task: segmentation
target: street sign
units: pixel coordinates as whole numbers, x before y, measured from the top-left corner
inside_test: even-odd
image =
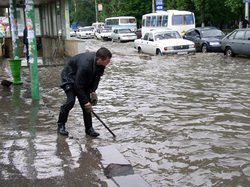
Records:
[[[250,0],[243,0],[244,3],[250,2]]]
[[[98,4],[98,11],[102,11],[103,9],[103,8],[102,4]]]
[[[163,11],[163,0],[156,0],[156,11]]]

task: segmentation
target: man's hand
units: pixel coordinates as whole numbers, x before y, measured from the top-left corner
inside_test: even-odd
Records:
[[[97,105],[98,98],[96,93],[94,92],[92,92],[91,95],[91,105],[93,106]]]
[[[92,106],[89,101],[88,103],[84,105],[85,109],[87,113],[91,113],[93,111]]]

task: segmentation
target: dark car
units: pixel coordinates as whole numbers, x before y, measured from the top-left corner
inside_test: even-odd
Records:
[[[184,35],[183,38],[186,39],[193,41],[196,45],[196,50],[204,53],[207,52],[221,52],[221,41],[224,36],[225,38],[225,34],[220,30],[215,27],[199,27],[188,30]]]
[[[250,56],[250,28],[245,28],[247,29],[237,29],[232,32],[222,39],[222,45],[221,47],[224,52],[225,55],[231,57],[235,56],[235,54],[244,55]]]

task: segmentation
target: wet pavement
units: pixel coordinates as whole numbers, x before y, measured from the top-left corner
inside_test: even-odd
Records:
[[[0,179],[0,186],[109,186],[113,186],[112,181],[106,179],[101,168],[100,159],[97,153],[96,146],[92,146],[95,140],[85,135],[83,126],[75,119],[71,119],[73,126],[75,122],[79,128],[81,127],[79,139],[73,138],[72,134],[68,137],[58,136],[56,130],[57,130],[56,123],[58,112],[58,106],[63,102],[64,96],[58,86],[60,82],[60,72],[66,62],[62,59],[58,59],[60,63],[54,61],[53,66],[45,63],[52,60],[44,59],[39,59],[40,100],[36,101],[31,99],[29,72],[29,67],[22,67],[22,85],[12,85],[10,88],[0,87],[1,116],[0,121],[1,126],[0,133],[0,164],[1,168]],[[12,80],[10,69],[6,58],[1,64],[1,79]],[[22,64],[26,65],[24,60]],[[57,100],[61,95],[61,99]]]
[[[136,174],[140,175],[152,186],[249,186],[250,180],[250,127],[249,123],[250,119],[250,59],[242,57],[227,58],[221,53],[198,54],[189,56],[139,56],[134,49],[132,42],[122,44],[92,40],[86,40],[86,47],[87,51],[95,51],[102,46],[109,48],[113,54],[112,62],[107,68],[97,91],[99,102],[94,110],[116,135],[116,139],[105,129],[97,119],[93,117],[94,127],[102,135],[98,138],[91,138],[85,135],[81,109],[77,102],[68,119],[67,128],[70,133],[70,137],[61,137],[56,134],[56,123],[59,110],[65,99],[63,91],[59,88],[60,82],[60,73],[66,61],[62,59],[55,60],[44,59],[39,68],[40,101],[31,100],[29,73],[28,67],[22,67],[22,85],[13,85],[9,88],[0,87],[0,100],[1,104],[0,115],[0,165],[1,169],[0,178],[0,186],[55,186],[113,186],[112,182],[104,176],[100,163],[101,158],[97,152],[97,148],[109,145],[116,147],[132,165]],[[1,65],[0,72],[0,79],[11,79],[8,62],[4,61]]]

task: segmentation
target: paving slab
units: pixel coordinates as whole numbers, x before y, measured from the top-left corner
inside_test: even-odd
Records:
[[[104,170],[104,174],[109,178],[110,178],[120,187],[150,187],[150,186],[139,174],[135,174],[132,166],[128,160],[113,146],[107,146],[103,147],[97,148],[101,155],[101,164]]]

